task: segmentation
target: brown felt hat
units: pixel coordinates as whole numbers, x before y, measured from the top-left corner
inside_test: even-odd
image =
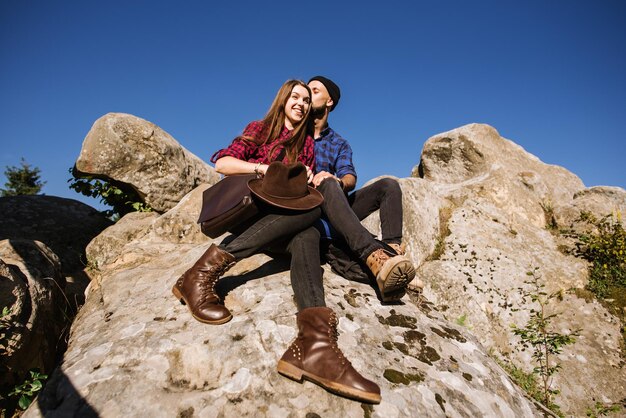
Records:
[[[306,168],[302,163],[284,164],[280,162],[273,162],[269,166],[263,179],[251,179],[248,183],[248,187],[254,195],[269,204],[280,208],[296,210],[310,210],[320,205],[323,201],[323,197],[319,191],[307,185],[307,172]]]

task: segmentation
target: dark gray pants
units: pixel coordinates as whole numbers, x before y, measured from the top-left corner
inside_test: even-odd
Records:
[[[270,208],[261,208],[262,214],[232,232],[237,236],[228,242],[224,241],[218,246],[233,255],[237,261],[257,253],[267,251],[291,254],[291,269],[290,276],[296,302],[299,310],[310,307],[320,307],[325,305],[319,247],[320,235],[316,228],[311,226],[321,215],[320,207],[306,212],[298,212],[282,211]]]
[[[402,192],[397,180],[384,178],[358,190],[346,197],[338,182],[333,179],[326,179],[317,188],[325,198],[321,208],[333,227],[345,241],[350,249],[364,262],[373,251],[383,247],[360,222],[376,210],[380,209],[382,241],[388,243],[400,243],[402,239]]]

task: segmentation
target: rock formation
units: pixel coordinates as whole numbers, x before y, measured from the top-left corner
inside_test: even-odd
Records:
[[[71,275],[77,271],[82,271],[87,264],[85,249],[88,243],[112,222],[104,217],[100,212],[85,204],[76,200],[44,195],[24,195],[0,198],[0,239],[23,239],[40,241],[50,248],[59,258],[63,275]]]
[[[512,142],[499,136],[496,130],[486,125],[473,124],[434,136],[425,143],[420,164],[412,173],[422,178],[400,180],[406,195],[436,194],[441,199],[405,199],[404,212],[422,215],[425,205],[430,215],[439,210],[439,240],[425,240],[420,237],[433,235],[433,225],[428,225],[423,232],[412,233],[410,240],[414,260],[421,265],[417,275],[426,285],[425,296],[450,320],[463,318],[466,325],[485,347],[502,358],[507,358],[529,373],[533,367],[528,350],[522,351],[519,339],[512,334],[510,325],[524,326],[528,321],[532,304],[521,297],[520,288],[526,287],[527,271],[537,268],[550,292],[563,291],[563,298],[550,313],[560,313],[553,321],[554,329],[563,334],[578,330],[582,333],[574,345],[567,346],[557,360],[563,365],[553,382],[561,391],[555,400],[567,414],[584,415],[586,408],[598,401],[604,403],[621,402],[626,392],[626,376],[619,319],[610,314],[599,302],[578,297],[574,289],[582,289],[587,282],[587,262],[559,250],[559,237],[548,230],[545,226],[556,221],[556,228],[571,228],[583,209],[599,216],[620,212],[626,216],[626,192],[621,188],[596,187],[587,189],[575,175],[560,167],[545,164]],[[415,216],[409,217],[409,228]]]
[[[201,235],[195,222],[204,186],[194,189],[164,214],[129,214],[92,241],[87,249],[89,260],[94,260],[88,297],[74,324],[65,358],[25,417],[48,415],[113,416],[342,416],[402,417],[423,416],[542,416],[546,411],[527,398],[496,362],[497,357],[529,372],[534,366],[509,326],[524,326],[534,305],[520,295],[529,270],[537,268],[549,291],[563,291],[552,323],[562,335],[581,330],[575,344],[566,346],[558,360],[563,366],[553,382],[561,392],[555,401],[567,415],[581,416],[594,402],[609,403],[622,401],[626,383],[619,321],[597,301],[576,296],[587,281],[587,263],[559,249],[559,236],[546,228],[546,224],[573,227],[582,209],[600,216],[613,211],[626,214],[626,190],[602,187],[586,189],[580,179],[563,168],[544,164],[489,126],[472,124],[429,138],[411,178],[399,179],[403,192],[405,238],[413,261],[419,266],[418,277],[426,284],[424,295],[408,294],[399,305],[382,305],[369,285],[348,282],[325,267],[324,278],[327,304],[339,314],[339,345],[358,371],[381,385],[383,401],[380,405],[366,405],[335,396],[310,383],[298,384],[277,374],[275,364],[296,334],[295,313],[286,262],[258,255],[238,263],[219,286],[235,319],[219,327],[200,324],[171,294],[172,283],[214,242]],[[374,233],[379,232],[377,213],[363,222]]]
[[[146,203],[157,212],[164,212],[172,208],[191,190],[203,183],[212,184],[218,181],[219,177],[212,167],[184,148],[166,132],[154,124],[132,115],[119,113],[110,113],[103,116],[96,121],[87,135],[76,163],[76,167],[79,172],[131,186]]]
[[[56,197],[36,196],[0,197],[0,301],[0,310],[6,308],[9,314],[3,318],[0,345],[2,352],[0,360],[0,386],[10,388],[24,379],[29,369],[38,368],[43,374],[52,372],[58,360],[57,355],[65,349],[69,327],[79,305],[83,303],[83,293],[88,281],[83,271],[87,263],[85,248],[90,241],[111,223],[96,210],[80,202]]]

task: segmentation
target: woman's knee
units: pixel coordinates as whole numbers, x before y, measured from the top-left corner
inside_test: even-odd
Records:
[[[302,244],[319,246],[320,234],[318,230],[314,227],[309,227],[294,236],[292,240],[292,244]]]

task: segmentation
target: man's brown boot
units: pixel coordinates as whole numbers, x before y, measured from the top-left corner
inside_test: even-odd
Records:
[[[416,272],[411,262],[405,255],[393,255],[381,248],[376,250],[367,257],[366,264],[375,276],[383,302],[395,301],[400,299],[405,295],[407,285],[414,279]]]
[[[405,255],[406,251],[406,245],[403,243],[388,243],[389,246],[395,251],[397,255]]]
[[[184,304],[188,306],[193,317],[201,322],[209,324],[223,324],[232,319],[232,313],[224,306],[215,291],[215,285],[219,279],[235,262],[235,257],[229,253],[212,244],[206,252],[197,260],[195,264],[180,277],[172,288],[172,293]]]
[[[337,345],[337,317],[331,309],[326,307],[305,308],[297,314],[298,335],[279,361],[277,369],[280,374],[300,382],[304,378],[334,393],[363,402],[374,403],[381,403],[380,387],[375,383],[366,379],[358,373],[344,356]]]

